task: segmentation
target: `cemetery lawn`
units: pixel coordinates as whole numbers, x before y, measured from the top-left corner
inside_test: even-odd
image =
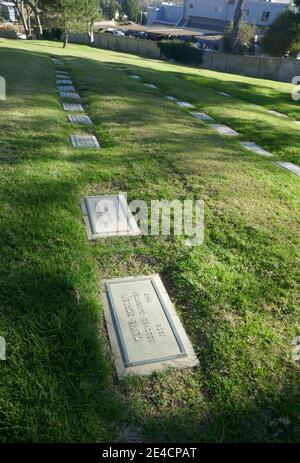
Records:
[[[0,335],[6,338],[8,360],[0,362],[0,442],[116,442],[297,442],[300,437],[300,415],[299,364],[292,361],[292,341],[300,332],[299,287],[299,177],[240,147],[239,140],[222,136],[163,97],[170,94],[194,104],[197,108],[241,133],[240,140],[255,142],[274,154],[274,158],[300,164],[300,127],[292,121],[300,119],[300,105],[290,100],[291,85],[196,69],[72,44],[64,51],[57,42],[7,41],[0,43],[0,74],[7,79],[7,101],[0,101]],[[101,283],[102,279],[160,273],[200,360],[200,367],[192,370],[171,370],[145,378],[116,379],[102,316]],[[201,199],[205,201],[205,239],[201,246],[187,248],[180,237],[154,237],[112,238],[92,243],[87,241],[80,205],[83,195],[114,194],[128,192],[128,200],[139,199]],[[60,55],[95,126],[77,130],[69,124],[55,88],[55,72],[50,54]],[[69,140],[70,134],[83,132],[97,135],[102,147],[100,151],[74,149]],[[145,82],[155,83],[160,90],[147,89],[142,83],[128,79],[127,73],[139,74]],[[283,120],[268,113],[269,108],[285,113],[292,119]],[[219,96],[219,90],[231,94],[232,98]]]

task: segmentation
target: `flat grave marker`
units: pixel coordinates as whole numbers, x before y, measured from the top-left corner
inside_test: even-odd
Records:
[[[105,281],[103,297],[104,305],[104,313],[117,373],[119,379],[127,375],[149,375],[154,372],[170,367],[182,368],[199,366],[199,362],[181,322],[158,274],[147,276],[130,277]]]
[[[120,194],[118,195],[110,195],[85,197],[82,204],[82,209],[87,229],[87,232],[89,240],[95,240],[101,238],[115,236],[131,236],[140,235],[140,230],[129,208],[125,196]]]
[[[241,142],[240,144],[245,148],[250,151],[257,154],[267,157],[273,157],[273,154],[265,150],[261,147],[255,143],[251,142]]]
[[[217,92],[221,95],[227,97],[231,97],[231,95],[226,92]]]
[[[89,116],[85,115],[77,115],[79,116],[73,115],[68,115],[69,122],[76,125],[93,125],[93,123]]]
[[[194,107],[191,103],[180,101],[176,101],[176,104],[181,107],[184,108],[194,108]]]
[[[191,112],[191,115],[198,119],[206,121],[213,121],[213,118],[204,113],[200,112]]]
[[[145,87],[152,89],[157,89],[159,88],[155,85],[150,83],[145,83],[145,85],[144,83]]]
[[[78,100],[80,99],[80,95],[78,93],[64,92],[60,92],[60,97],[63,98],[74,99]]]
[[[290,162],[276,161],[274,162],[279,165],[281,167],[297,175],[298,176],[300,176],[300,167]]]
[[[238,136],[239,134],[239,133],[228,127],[224,125],[220,124],[211,124],[211,127],[218,131],[220,134],[228,136]]]
[[[277,117],[284,118],[288,119],[290,117],[286,115],[277,111],[273,110],[268,110],[267,112],[272,115],[276,116]]]
[[[57,79],[56,81],[56,85],[72,85],[72,81],[69,79]]]
[[[81,104],[63,103],[63,107],[65,111],[80,112],[84,112],[84,109]]]
[[[176,97],[172,96],[166,96],[164,97],[170,101],[177,101],[178,99]]]
[[[57,86],[58,91],[63,92],[75,92],[75,90],[74,86],[70,85],[63,86],[59,85],[60,86]]]
[[[91,135],[71,135],[71,139],[72,145],[76,148],[89,148],[100,149],[100,145],[96,137]]]
[[[140,76],[136,75],[128,75],[129,78],[135,80],[139,80],[142,78]]]

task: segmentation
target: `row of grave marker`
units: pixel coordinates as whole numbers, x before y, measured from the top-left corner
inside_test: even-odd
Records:
[[[60,69],[56,71],[56,85],[61,99],[74,100],[80,101],[81,97],[76,91],[71,78],[67,72]],[[93,122],[87,114],[84,114],[84,109],[80,103],[75,104],[63,102],[63,107],[66,112],[79,113],[82,114],[68,114],[68,119],[71,124],[82,126],[92,126]],[[78,135],[74,134],[69,137],[74,148],[89,148],[100,149],[100,145],[97,139],[94,135]],[[61,60],[56,58],[52,58],[52,63],[60,68],[64,68],[64,62]]]
[[[114,358],[118,379],[128,374],[145,375],[170,367],[184,368],[197,366],[199,361],[159,275],[131,277],[108,280],[104,282],[103,291],[104,314],[110,342]],[[82,210],[89,240],[95,240],[100,238],[118,236],[132,236],[141,234],[140,230],[123,195],[116,196],[93,196],[85,197],[82,204]],[[75,93],[75,89],[70,78],[66,72],[57,71],[57,87],[61,97],[79,100],[80,96]],[[91,125],[92,122],[88,115],[68,115],[68,119],[72,124]],[[63,102],[63,107],[65,111],[84,113],[82,105]],[[72,135],[71,140],[74,147],[87,147],[80,143],[80,136]],[[63,60],[53,59],[54,65],[63,66]],[[98,140],[94,137],[97,142],[94,147],[99,148]],[[150,84],[148,88],[156,88]]]
[[[234,136],[236,137],[240,135],[239,133],[227,126],[222,124],[215,124],[213,118],[206,114],[201,112],[192,111],[190,114],[198,119],[203,121],[210,122],[210,126],[222,135],[229,136]],[[273,157],[273,154],[269,152],[253,142],[245,141],[247,142],[240,142],[240,145],[247,150],[259,155],[267,157]],[[290,171],[300,177],[300,167],[290,162],[280,161],[274,161],[274,163],[283,168]],[[195,107],[190,103],[178,100],[175,96],[166,96],[167,99],[176,103],[179,107],[187,109],[195,109]],[[289,118],[289,116],[273,110],[267,110],[267,112],[275,116],[285,118]],[[128,77],[134,80],[141,80],[140,76],[133,74],[128,75]],[[146,83],[143,84],[149,88],[158,89],[157,85]],[[225,92],[217,92],[221,95],[229,98],[232,96]],[[293,121],[299,125],[300,121]],[[118,68],[116,69],[123,70],[122,68]]]

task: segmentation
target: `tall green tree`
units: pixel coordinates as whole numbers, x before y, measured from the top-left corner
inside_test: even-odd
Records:
[[[136,21],[139,13],[140,13],[141,9],[141,4],[139,0],[124,0],[122,4],[122,9],[124,13],[125,13],[129,20],[134,21]]]
[[[91,34],[93,24],[99,15],[100,18],[99,0],[42,0],[46,17],[50,20],[53,26],[61,29],[64,34],[64,40],[63,47],[65,48],[68,44],[70,32],[72,31],[76,32],[77,31],[81,32],[86,31]]]
[[[289,9],[284,11],[279,15],[268,29],[266,34],[261,41],[261,44],[263,51],[273,56],[282,57],[287,51],[291,51],[291,55],[296,55],[300,50],[300,15],[298,11]],[[298,2],[300,6],[300,0]]]

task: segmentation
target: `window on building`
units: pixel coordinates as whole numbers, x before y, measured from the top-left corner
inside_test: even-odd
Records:
[[[214,10],[215,10],[216,13],[220,13],[222,10],[222,6],[215,6]]]
[[[264,11],[262,14],[262,15],[261,21],[263,22],[267,22],[269,19],[270,15],[270,11]]]
[[[189,5],[190,10],[191,8],[192,10],[194,6],[191,2]]]

